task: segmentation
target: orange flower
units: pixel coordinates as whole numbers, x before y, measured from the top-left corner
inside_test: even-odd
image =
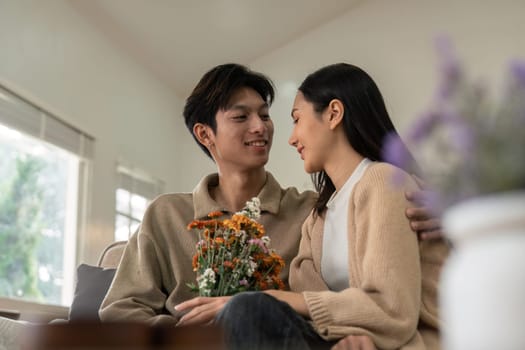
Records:
[[[192,259],[192,266],[194,271],[196,271],[198,267],[198,259],[199,255],[197,254],[195,254]]]
[[[208,217],[212,218],[219,217],[225,214],[221,211],[213,211],[208,214]]]
[[[283,281],[279,278],[275,276],[272,276],[272,280],[274,288],[278,289],[283,290],[285,289],[285,285]]]
[[[260,281],[258,281],[258,285],[260,289],[261,290],[265,290],[269,289],[269,285],[266,281],[262,280]]]
[[[198,226],[200,226],[200,221],[196,220],[193,220],[195,221],[192,221],[188,224],[187,229],[189,230],[197,228],[203,228]]]
[[[279,267],[283,268],[285,265],[284,259],[279,255],[272,251],[270,254],[276,264],[280,266]]]
[[[228,238],[228,242],[226,243],[230,246],[234,244],[237,240],[237,237],[233,235],[230,235]]]
[[[253,274],[253,278],[254,277],[256,281],[258,281],[262,279],[262,275],[259,271],[255,271]]]
[[[259,262],[264,262],[264,260],[266,257],[266,255],[262,253],[258,252],[258,253],[253,254],[253,257],[254,261],[258,262],[261,263]]]
[[[235,231],[239,231],[239,224],[235,221],[226,219],[226,220],[223,221],[223,224],[225,228]]]
[[[274,265],[274,257],[266,255],[263,255],[262,260],[263,263],[265,267],[272,267],[270,266]]]

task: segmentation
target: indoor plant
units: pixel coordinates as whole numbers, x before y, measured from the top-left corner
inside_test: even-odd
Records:
[[[441,80],[430,108],[417,119],[403,138],[418,164],[411,163],[412,158],[399,146],[400,138],[392,137],[386,142],[385,155],[387,159],[405,169],[411,168],[416,172],[420,171],[425,180],[434,190],[427,199],[435,210],[440,213],[452,205],[473,197],[510,191],[525,190],[525,62],[515,61],[510,64],[509,74],[499,95],[491,94],[487,86],[480,82],[471,81],[463,69],[448,40],[440,37],[438,45],[440,56]]]
[[[412,158],[400,147],[401,139],[392,136],[386,143],[385,157],[402,168],[417,171],[434,191],[428,192],[427,201],[437,213],[442,214],[444,233],[454,248],[444,268],[440,288],[440,298],[445,348],[450,350],[463,349],[525,349],[525,338],[521,329],[525,321],[525,276],[521,271],[525,270],[525,170],[525,62],[514,61],[510,65],[509,73],[501,88],[491,94],[484,84],[470,81],[453,51],[449,41],[442,38],[438,40],[441,66],[441,80],[431,108],[418,119],[405,136],[404,140],[419,165],[409,163]]]

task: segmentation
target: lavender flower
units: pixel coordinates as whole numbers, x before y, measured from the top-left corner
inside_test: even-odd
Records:
[[[268,249],[264,242],[260,239],[257,238],[253,239],[247,240],[250,245],[258,246],[261,250],[262,252],[267,253],[268,253]]]
[[[453,51],[451,43],[442,36],[436,42],[440,57],[442,78],[431,108],[417,119],[404,138],[407,147],[411,150],[423,174],[424,179],[436,192],[427,192],[427,203],[439,212],[450,205],[467,198],[499,191],[507,191],[517,189],[525,189],[525,62],[515,61],[510,66],[510,80],[499,103],[490,97],[482,84],[470,82],[462,71],[460,63]],[[384,157],[388,161],[405,169],[410,169],[412,160],[399,137],[391,134],[385,141]]]
[[[239,281],[239,285],[244,286],[248,286],[249,284],[249,282],[244,278]]]
[[[405,145],[397,133],[393,132],[385,136],[384,144],[382,157],[388,162],[397,166],[402,169],[408,169],[412,167],[411,163],[412,159],[408,153]],[[401,172],[395,172],[393,180],[394,185],[401,186],[403,182],[404,177]]]
[[[453,94],[462,78],[462,71],[460,62],[457,56],[451,43],[446,36],[441,35],[436,38],[435,43],[438,53],[440,61],[440,68],[442,80],[437,91],[438,93],[436,97],[438,99],[448,99]]]
[[[525,89],[525,62],[515,60],[510,63],[510,68],[511,74],[514,78],[517,83],[523,88]]]

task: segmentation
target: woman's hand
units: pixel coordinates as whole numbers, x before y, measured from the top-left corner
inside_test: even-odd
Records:
[[[418,234],[419,238],[423,240],[438,239],[443,238],[443,233],[441,229],[441,220],[435,216],[435,215],[428,206],[426,198],[429,198],[432,191],[428,189],[425,183],[416,176],[412,176],[419,186],[420,190],[406,193],[405,195],[407,199],[415,205],[415,207],[407,208],[406,211],[406,215],[410,222],[410,226],[413,231]]]
[[[213,321],[218,313],[219,313],[231,297],[229,296],[225,296],[221,297],[196,297],[181,303],[175,306],[175,310],[181,312],[188,312],[182,316],[176,326],[200,325],[207,324]]]
[[[264,291],[264,293],[268,294],[279,300],[288,304],[299,314],[305,317],[311,318],[310,316],[308,308],[304,298],[302,294],[289,291],[286,291],[269,289]]]
[[[370,337],[363,335],[349,335],[342,339],[331,348],[331,350],[377,350],[375,346]]]

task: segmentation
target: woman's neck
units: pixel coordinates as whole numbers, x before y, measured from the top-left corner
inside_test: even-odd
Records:
[[[219,181],[218,186],[212,189],[211,194],[213,199],[230,212],[236,212],[241,210],[245,205],[247,201],[256,196],[257,196],[266,182],[267,175],[265,170],[262,168],[254,171],[242,172],[230,172],[226,173],[219,170]]]
[[[339,150],[332,153],[331,161],[327,162],[325,166],[325,171],[332,181],[337,191],[339,191],[364,158],[364,157],[355,151],[348,144],[348,147],[339,147]]]

